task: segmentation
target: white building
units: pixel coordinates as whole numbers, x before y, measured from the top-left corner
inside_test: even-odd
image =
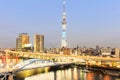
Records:
[[[101,55],[104,56],[111,56],[111,53],[112,49],[110,48],[102,48],[101,51]]]

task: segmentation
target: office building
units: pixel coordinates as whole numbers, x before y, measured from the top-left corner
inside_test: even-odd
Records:
[[[29,44],[29,37],[27,33],[20,33],[18,38],[16,40],[16,50],[19,51],[24,51],[25,45],[28,44]]]
[[[34,52],[44,52],[44,36],[42,35],[35,34],[34,37]]]
[[[21,51],[20,40],[20,38],[16,38],[16,51]]]

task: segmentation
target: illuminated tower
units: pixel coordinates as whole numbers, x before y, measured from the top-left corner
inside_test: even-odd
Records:
[[[65,10],[66,0],[64,0],[63,3],[63,10],[62,23],[62,38],[61,47],[64,48],[62,47],[66,48],[67,46],[66,33],[66,11]]]

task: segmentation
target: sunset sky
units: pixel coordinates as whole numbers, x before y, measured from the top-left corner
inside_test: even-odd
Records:
[[[18,37],[19,33],[28,33],[30,36],[30,42],[33,43],[33,35],[36,33],[41,34],[45,36],[45,47],[47,48],[51,47],[52,48],[56,47],[60,47],[61,43],[62,31],[62,23],[61,25],[62,19],[62,12],[63,0],[0,0],[0,46],[1,48],[6,47],[15,47],[16,43],[16,38]],[[78,45],[82,47],[83,46],[94,47],[97,45],[105,47],[119,47],[120,49],[120,0],[67,0],[66,4],[67,24],[67,35],[68,47],[75,47]]]

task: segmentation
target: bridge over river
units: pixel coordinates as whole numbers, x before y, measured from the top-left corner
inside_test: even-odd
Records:
[[[5,67],[1,68],[0,72],[0,76],[1,78],[6,80],[14,76],[19,76],[21,78],[27,77],[33,75],[37,74],[38,73],[47,72],[53,69],[58,68],[62,68],[70,66],[72,63],[71,62],[67,63],[69,62],[54,62],[49,60],[35,59],[27,59],[29,60],[24,60],[24,61],[19,63],[15,65],[11,68],[7,67],[8,68]]]
[[[35,66],[39,66],[41,67],[46,64],[43,64],[42,60],[45,60],[45,63],[46,61],[48,66],[56,65],[55,63],[57,62],[58,63],[64,63],[62,64],[66,63],[65,64],[69,63],[73,63],[77,65],[86,65],[98,67],[107,68],[113,69],[120,70],[120,59],[118,58],[104,57],[98,56],[94,57],[96,56],[87,56],[71,55],[55,54],[38,53],[24,52],[19,52],[6,50],[5,52],[6,52],[4,59],[6,59],[1,61],[0,61],[2,65],[3,67],[5,68],[0,68],[0,73],[3,72],[8,72],[6,71],[12,72],[14,67],[15,70],[15,66],[17,68],[18,66],[16,65],[21,65],[18,63],[21,63],[22,67],[22,69],[24,69],[28,68],[30,66],[32,67],[35,63],[34,64],[34,60],[39,60],[37,61],[42,62],[43,65],[40,66],[39,63]],[[25,62],[22,60],[21,60],[22,58],[31,59],[29,58],[34,59],[32,65],[30,62],[29,66],[28,65],[27,67],[28,63],[25,67],[22,63],[26,64],[24,63],[31,61],[29,60]],[[8,59],[8,55],[11,55],[12,57],[16,57],[12,59],[14,60],[9,60],[13,58],[9,58]],[[48,65],[48,60],[49,61],[52,61],[50,62],[49,63],[51,65]],[[1,62],[3,61],[6,63]],[[9,65],[12,64],[12,66]],[[21,61],[18,60],[20,59]],[[3,65],[4,65],[5,65],[4,67]],[[1,65],[0,66],[1,67]]]

